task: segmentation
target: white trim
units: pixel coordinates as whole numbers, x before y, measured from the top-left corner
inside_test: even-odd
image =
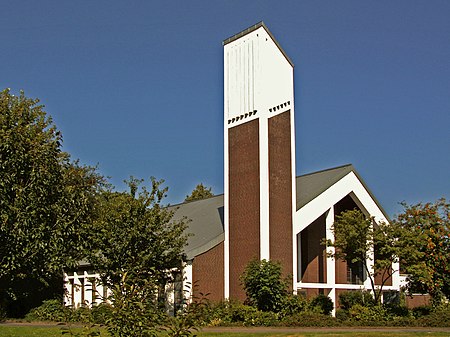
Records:
[[[318,196],[305,205],[296,212],[295,221],[295,236],[311,224],[318,218],[325,213],[327,213],[326,222],[326,239],[333,239],[333,235],[331,230],[331,226],[334,221],[334,205],[349,194],[361,210],[368,215],[373,217],[377,223],[383,222],[388,223],[383,213],[354,172],[350,172]],[[367,277],[363,285],[343,284],[335,284],[336,271],[334,259],[327,258],[327,283],[302,283],[301,281],[296,284],[297,289],[302,288],[323,288],[331,290],[329,296],[336,304],[336,296],[335,289],[346,289],[350,290],[359,289],[372,289],[369,277]],[[392,276],[392,286],[383,286],[383,290],[399,290],[401,282],[397,271]],[[373,260],[368,260],[368,266],[370,270],[373,266]],[[393,269],[398,271],[398,263],[393,263]],[[329,251],[333,251],[333,248],[328,248]],[[373,250],[371,253],[373,257]]]
[[[270,260],[270,249],[269,204],[269,160],[268,137],[268,121],[267,114],[262,114],[259,119],[259,165],[260,175],[259,179],[260,191],[260,259]]]
[[[225,299],[229,298],[229,285],[230,287],[229,278],[229,267],[230,263],[229,252],[229,197],[229,151],[228,131],[229,129],[227,119],[227,112],[228,106],[227,102],[228,92],[228,75],[227,77],[228,62],[226,49],[224,47],[224,117],[224,238],[224,285],[224,297]]]
[[[370,215],[375,217],[375,222],[388,222],[384,215],[363,185],[356,176],[354,172],[351,172],[331,186],[325,191],[298,210],[297,210],[295,219],[296,227],[295,233],[300,232],[320,216],[328,210],[330,206],[335,204],[347,195],[352,193],[352,196],[356,197],[359,202],[363,207]]]
[[[335,316],[336,306],[336,290],[335,286],[336,278],[336,269],[335,258],[327,256],[326,260],[327,276],[327,283],[333,286],[332,287],[328,296],[332,299],[333,303],[333,308],[332,315]],[[334,205],[332,205],[328,211],[326,215],[325,225],[326,227],[326,240],[334,240],[334,236],[333,232],[331,228],[334,222]],[[327,253],[335,254],[335,249],[336,248],[332,247],[327,248]]]
[[[298,281],[298,273],[296,269],[298,263],[297,258],[297,234],[295,230],[296,198],[296,150],[295,117],[294,90],[294,78],[293,69],[292,67],[291,76],[291,84],[292,82],[290,97],[290,107],[291,147],[291,176],[292,190],[291,194],[292,210],[292,245],[293,263],[292,267],[293,275],[293,289],[295,289],[295,285]]]

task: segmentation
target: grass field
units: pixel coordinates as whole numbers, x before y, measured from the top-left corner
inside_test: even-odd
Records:
[[[329,336],[334,337],[361,337],[365,336],[372,337],[403,337],[412,336],[419,337],[423,336],[432,337],[450,337],[450,331],[438,331],[426,330],[418,332],[414,331],[339,331],[338,329],[331,331],[320,331],[320,329],[313,331],[310,329],[304,332],[293,331],[289,332],[284,331],[280,332],[273,330],[268,332],[256,331],[250,331],[253,329],[246,329],[246,332],[241,331],[237,332],[232,331],[218,332],[199,332],[198,337],[224,337],[224,336],[239,337],[317,337]],[[0,325],[0,337],[46,337],[63,336],[61,327],[57,326],[52,327],[44,326],[18,326]],[[109,335],[103,330],[101,337],[106,337]],[[75,329],[75,332],[80,332],[82,329]]]

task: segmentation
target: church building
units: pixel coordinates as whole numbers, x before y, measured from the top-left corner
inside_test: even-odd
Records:
[[[328,295],[336,305],[339,293],[350,290],[371,289],[370,281],[362,269],[327,256],[325,247],[321,243],[324,238],[333,239],[331,228],[336,216],[343,211],[357,208],[377,222],[388,222],[388,217],[352,165],[331,168],[296,177],[295,142],[294,65],[266,26],[261,22],[223,41],[224,60],[224,194],[201,200],[188,202],[173,206],[175,219],[186,218],[190,220],[188,231],[191,235],[185,250],[186,262],[183,283],[196,285],[194,292],[209,293],[208,299],[215,301],[226,299],[245,299],[245,294],[239,279],[249,261],[256,258],[281,262],[284,275],[292,277],[291,290],[309,297],[319,294]],[[85,272],[68,276],[69,303],[78,303],[80,295],[72,285],[96,276]],[[400,277],[397,272],[384,285],[384,290],[400,290]],[[398,265],[392,265],[393,270],[398,270]]]
[[[210,300],[233,299],[245,299],[245,294],[239,279],[249,261],[255,258],[280,261],[285,275],[292,275],[292,290],[311,296],[321,293],[329,296],[335,304],[340,292],[355,289],[371,289],[370,282],[362,269],[328,257],[325,248],[321,243],[324,238],[333,239],[330,228],[336,216],[343,211],[358,208],[368,216],[373,216],[377,222],[388,222],[388,217],[352,165],[337,167],[296,177],[293,63],[265,25],[261,22],[223,41],[224,51],[224,194],[203,200],[185,203],[176,206],[175,218],[186,217],[191,220],[189,227],[193,234],[186,249],[188,264],[186,270],[187,281],[198,286],[198,291],[209,294]],[[400,280],[397,272],[384,285],[385,290],[399,290]]]

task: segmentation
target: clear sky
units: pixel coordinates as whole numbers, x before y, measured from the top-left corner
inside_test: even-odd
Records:
[[[390,216],[400,211],[399,202],[433,201],[440,197],[450,197],[450,1],[360,1],[302,1],[195,1],[65,1],[2,1],[0,13],[0,89],[8,87],[16,94],[22,88],[27,96],[40,99],[64,136],[64,149],[84,164],[95,165],[120,190],[124,188],[122,181],[132,175],[142,178],[155,177],[165,179],[169,190],[167,202],[178,203],[200,182],[212,187],[215,194],[223,193],[223,40],[260,21],[264,21],[295,65],[296,147],[297,175],[349,163],[353,164]]]

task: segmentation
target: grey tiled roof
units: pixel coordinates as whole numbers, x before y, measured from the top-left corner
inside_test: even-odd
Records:
[[[341,166],[299,176],[296,179],[296,192],[297,200],[296,205],[298,210],[312,200],[318,196],[349,173],[353,171],[356,172],[352,164],[349,164]]]
[[[188,220],[188,228],[187,233],[192,234],[188,239],[188,244],[185,250],[188,260],[209,250],[224,240],[224,201],[223,194],[205,199],[184,203],[179,205],[171,206],[175,211],[173,219],[178,220],[184,217]]]
[[[201,200],[179,204],[171,207],[175,210],[174,219],[180,219],[184,217],[190,220],[188,224],[189,225],[188,232],[192,234],[188,240],[188,244],[185,250],[186,256],[190,259],[209,250],[224,240],[224,195],[219,195],[213,197]],[[352,165],[350,164],[298,176],[296,179],[296,209],[298,210],[311,201],[348,174],[354,172],[378,206],[385,213]]]

